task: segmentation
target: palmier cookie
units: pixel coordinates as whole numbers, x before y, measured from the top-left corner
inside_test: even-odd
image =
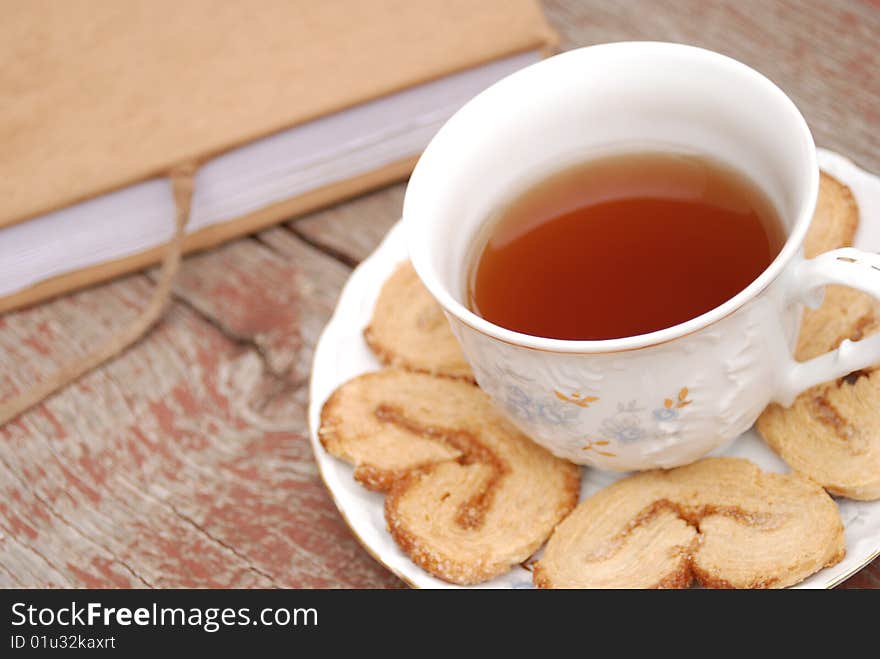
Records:
[[[775,404],[770,405],[758,419],[757,429],[769,446],[794,469],[808,476],[833,494],[860,500],[880,499],[880,368],[839,381],[818,385],[802,393],[788,409]]]
[[[877,373],[869,371],[854,380],[819,385],[801,394],[789,409],[774,404],[769,406],[758,420],[757,428],[768,444],[793,468],[807,475],[834,494],[856,499],[868,500],[880,498],[880,397]],[[806,360],[837,348],[844,339],[856,341],[880,331],[880,306],[874,298],[848,287],[828,286],[822,306],[815,310],[806,310],[801,326],[796,355],[799,360]],[[816,238],[808,255],[815,255],[815,251],[851,245],[858,221],[858,210],[848,188],[823,174],[820,199],[808,237]]]
[[[712,458],[667,471],[651,471],[624,478],[582,502],[557,528],[548,543],[544,554],[534,567],[534,581],[539,587],[626,588],[686,588],[695,580],[707,587],[763,588],[789,586],[822,568],[837,563],[845,553],[843,527],[836,504],[817,484],[797,474],[766,473],[747,460],[735,458]]]
[[[364,332],[365,341],[383,364],[413,371],[473,381],[474,376],[462,353],[459,345],[440,306],[420,281],[410,262],[405,262],[399,266],[383,286],[375,306],[371,322]]]
[[[324,405],[319,438],[330,453],[355,465],[355,477],[369,488],[386,490],[385,519],[393,538],[415,563],[438,578],[463,585],[489,580],[528,558],[548,537],[558,522],[578,503],[580,469],[534,444],[498,413],[482,390],[463,382],[399,370],[389,369],[354,378],[340,387]]]
[[[849,188],[844,184],[825,172],[820,172],[819,194],[815,211],[807,234],[804,241],[804,254],[806,258],[812,258],[827,251],[842,247],[852,246],[859,222],[858,206]]]
[[[880,328],[878,310],[880,306],[873,297],[845,286],[828,286],[825,292],[823,303],[818,309],[805,309],[795,354],[799,361],[807,360],[834,349],[845,339],[857,340]],[[852,246],[859,220],[859,210],[849,188],[832,177],[822,172],[820,178],[820,189],[817,207],[804,243],[805,256],[811,258],[829,250]]]

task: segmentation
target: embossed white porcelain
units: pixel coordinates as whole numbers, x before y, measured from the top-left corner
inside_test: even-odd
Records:
[[[818,304],[824,284],[842,283],[880,296],[880,257],[853,249],[838,250],[808,261],[802,258],[802,245],[815,205],[819,178],[815,148],[807,125],[793,103],[774,84],[747,66],[718,54],[685,45],[632,42],[597,46],[563,53],[509,76],[470,101],[440,130],[419,161],[405,194],[404,223],[410,256],[421,279],[443,307],[483,390],[534,440],[568,460],[612,470],[670,467],[691,462],[747,430],[770,400],[788,404],[803,389],[880,361],[880,336],[842,345],[837,351],[798,365],[791,356],[802,303]],[[777,259],[748,288],[716,309],[672,328],[633,337],[602,341],[567,341],[527,336],[493,325],[470,311],[464,304],[466,272],[474,237],[489,213],[516,190],[568,163],[607,153],[650,147],[712,155],[749,174],[766,191],[783,218],[788,239]]]

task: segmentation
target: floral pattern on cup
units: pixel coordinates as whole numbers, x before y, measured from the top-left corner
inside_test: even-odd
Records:
[[[587,451],[592,451],[604,457],[617,457],[615,453],[610,452],[605,449],[611,442],[607,440],[587,440],[585,444],[582,446],[582,450]]]
[[[638,406],[637,401],[633,400],[626,403],[618,403],[617,412],[611,416],[605,418],[599,428],[603,438],[610,438],[622,442],[631,442],[640,440],[647,436],[647,432],[642,425],[641,414],[645,409]]]
[[[555,426],[567,426],[576,422],[579,415],[578,408],[570,407],[552,400],[540,400],[533,398],[522,388],[516,385],[506,385],[505,390],[505,396],[504,400],[506,409],[514,416],[526,422],[542,421]]]
[[[602,421],[598,438],[584,440],[581,450],[593,452],[604,457],[618,457],[610,448],[615,442],[627,444],[654,437],[657,433],[656,424],[671,421],[679,417],[681,410],[693,402],[688,398],[689,392],[688,387],[682,387],[674,399],[670,398],[665,399],[662,407],[652,410],[650,416],[644,417],[645,409],[635,400],[618,404],[616,412]],[[653,419],[655,424],[645,423],[645,417],[649,421]]]
[[[662,407],[653,410],[652,415],[656,420],[661,422],[675,420],[679,415],[680,410],[693,402],[687,398],[689,392],[687,387],[683,387],[677,394],[677,401],[670,398],[665,399]]]
[[[599,400],[599,397],[587,395],[576,391],[570,394],[564,394],[556,388],[553,392],[556,397],[561,400],[575,405],[582,408],[587,408],[590,404]]]

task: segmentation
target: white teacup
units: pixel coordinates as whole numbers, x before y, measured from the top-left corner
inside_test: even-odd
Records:
[[[432,140],[412,175],[403,206],[409,254],[422,281],[443,307],[481,386],[524,432],[556,454],[578,463],[616,470],[667,468],[691,462],[748,429],[769,401],[788,405],[801,390],[880,361],[880,335],[839,346],[838,350],[800,364],[791,357],[803,302],[816,306],[826,284],[844,284],[880,296],[880,256],[844,248],[805,261],[801,247],[817,201],[818,173],[814,142],[805,121],[791,100],[768,79],[737,61],[706,50],[676,44],[631,42],[594,46],[564,53],[517,72],[486,90],[457,112]],[[584,161],[598,154],[649,148],[709,155],[746,173],[765,190],[784,222],[787,240],[776,260],[740,294],[701,316],[666,329],[632,337],[597,341],[570,341],[529,336],[494,325],[469,310],[464,303],[474,237],[493,210],[521,190],[568,163]],[[622,268],[628,255],[620,254]]]

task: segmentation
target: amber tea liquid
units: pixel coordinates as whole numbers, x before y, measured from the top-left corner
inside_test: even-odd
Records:
[[[780,218],[765,193],[745,176],[723,164],[707,158],[669,153],[639,153],[606,157],[569,167],[522,191],[489,219],[478,242],[468,290],[470,309],[496,325],[535,336],[574,340],[599,340],[633,336],[677,325],[715,308],[747,287],[777,256],[785,240]]]

